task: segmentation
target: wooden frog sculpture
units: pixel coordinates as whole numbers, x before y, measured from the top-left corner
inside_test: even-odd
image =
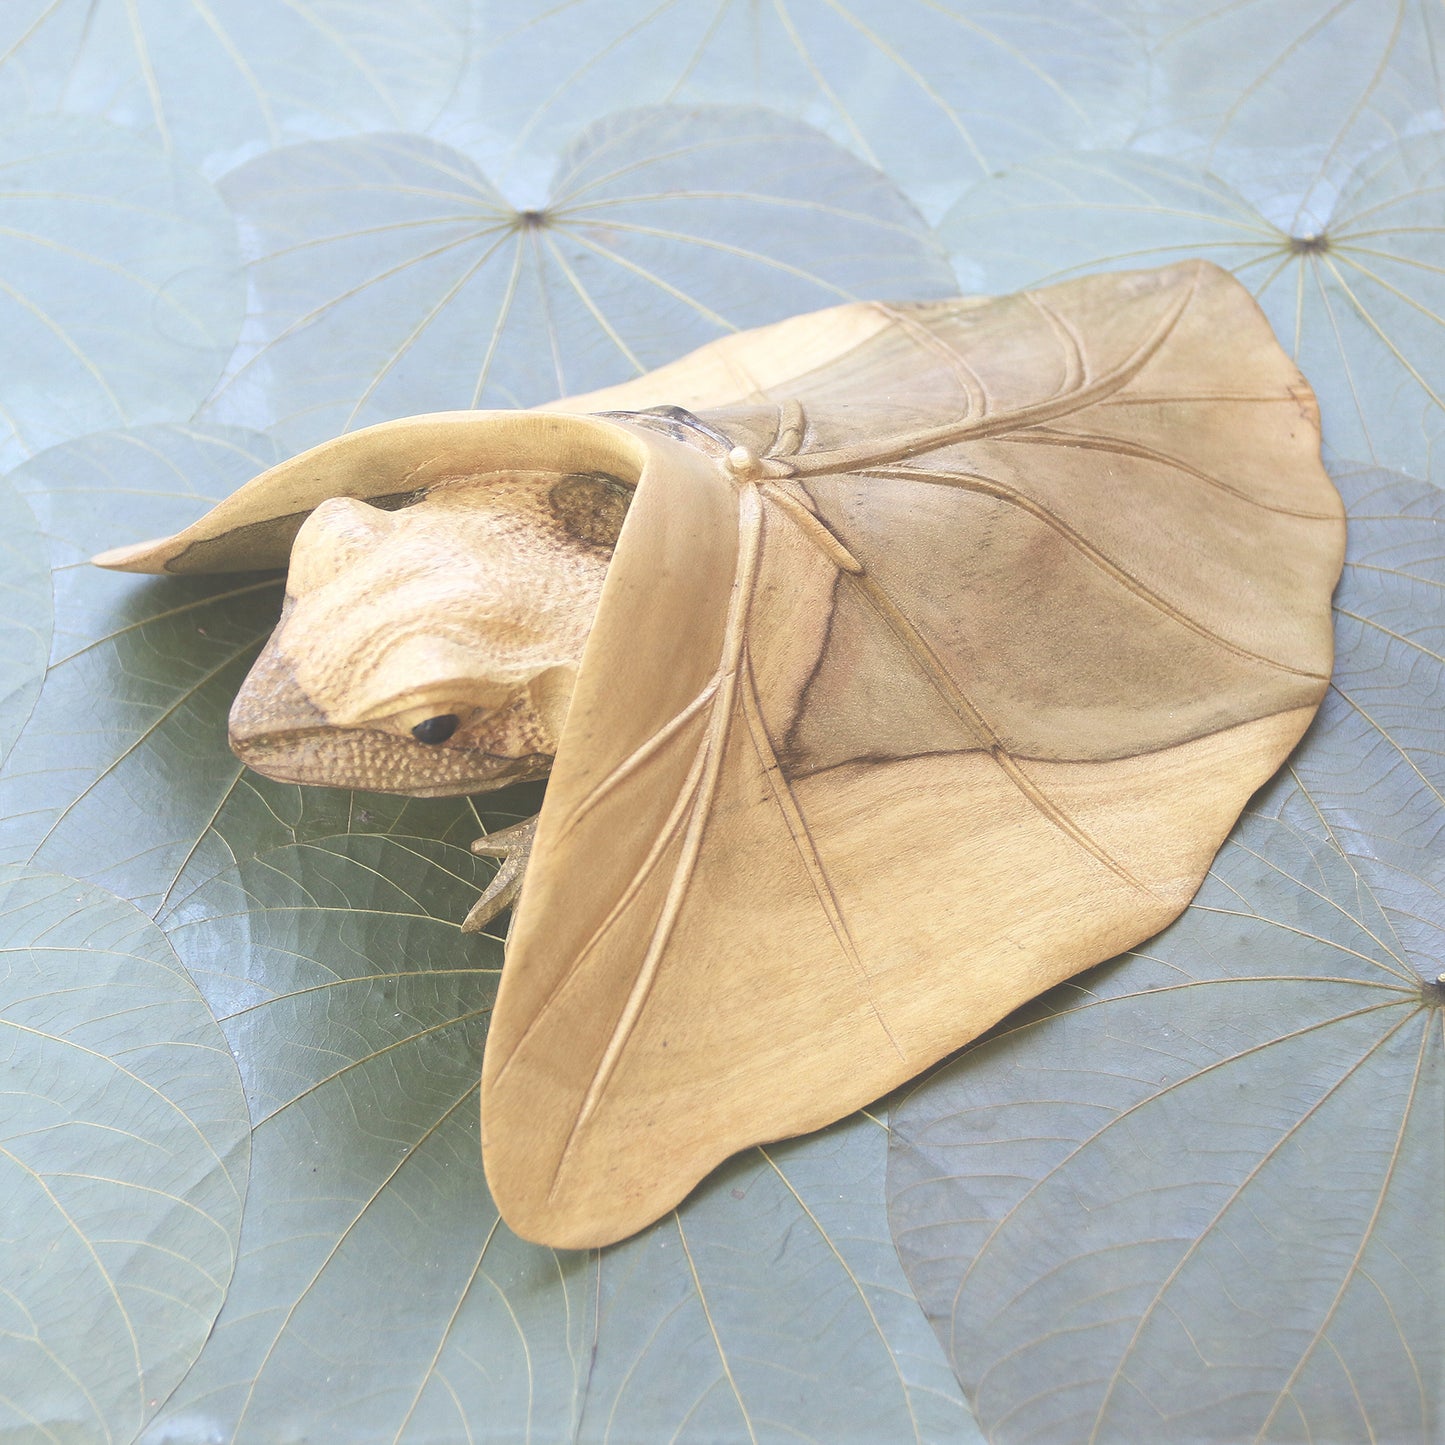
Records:
[[[1342,561],[1342,508],[1320,464],[1314,398],[1246,292],[1222,271],[1193,261],[1162,270],[1097,276],[1018,296],[912,305],[851,304],[724,339],[632,383],[527,412],[451,413],[392,422],[340,438],[268,471],[176,537],[103,555],[104,566],[178,573],[290,564],[284,613],[231,715],[235,750],[275,778],[422,794],[464,793],[552,771],[516,910],[482,1073],[487,1178],[505,1218],[522,1236],[560,1246],[598,1246],[646,1226],[734,1150],[822,1126],[900,1084],[1051,985],[1146,938],[1183,910],[1242,805],[1279,765],[1315,713],[1331,666],[1330,595]],[[505,865],[472,923],[516,896],[529,829]]]

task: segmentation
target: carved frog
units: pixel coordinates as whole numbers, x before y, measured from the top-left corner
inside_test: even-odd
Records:
[[[468,794],[546,775],[552,764],[608,565],[631,495],[630,485],[601,472],[505,471],[440,484],[396,511],[344,496],[323,501],[302,525],[292,547],[282,617],[236,698],[228,724],[231,747],[246,765],[277,780],[430,796]],[[476,841],[475,852],[504,858],[504,864],[461,926],[475,932],[515,901],[535,828],[535,818]]]

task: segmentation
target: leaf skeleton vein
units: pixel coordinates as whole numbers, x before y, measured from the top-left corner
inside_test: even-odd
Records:
[[[307,1302],[327,1268],[331,1266],[348,1244],[353,1232],[361,1226],[371,1208],[402,1171],[421,1156],[423,1148],[446,1127],[459,1108],[478,1093],[477,1085],[473,1084],[455,1098],[391,1165],[368,1195],[352,1201],[352,1214],[282,1316],[256,1366],[232,1425],[232,1438],[240,1438],[242,1425],[256,1399],[262,1379],[294,1318]]]
[[[1110,1117],[1107,1121],[1073,1142],[1073,1147],[1037,1178],[1029,1181],[1029,1188],[998,1218],[963,1273],[954,1296],[953,1316],[956,1320],[957,1305],[975,1269],[982,1263],[992,1243],[1025,1206],[1088,1147],[1094,1144],[1107,1133],[1163,1097],[1273,1047],[1294,1041],[1322,1029],[1385,1010],[1399,1008],[1399,1003],[1370,1004],[1344,1013],[1312,1021],[1287,1033],[1259,1041],[1222,1058],[1215,1059],[1178,1078],[1169,1080]],[[1111,998],[1098,998],[1079,1007],[1091,1010],[1129,1003],[1147,995],[1203,986],[1239,983],[1270,983],[1278,980],[1267,978],[1196,980],[1162,989],[1134,992]],[[1038,1026],[1030,1022],[1006,1033],[1023,1033]],[[956,1338],[949,1347],[957,1348]]]
[[[1126,1365],[1150,1321],[1163,1302],[1165,1295],[1197,1253],[1214,1228],[1271,1161],[1341,1088],[1355,1076],[1375,1054],[1422,1010],[1413,1007],[1361,1055],[1263,1154],[1242,1180],[1234,1186],[1212,1217],[1203,1227],[1158,1287],[1149,1305],[1139,1316],[1130,1339],[1122,1351],[1098,1406],[1087,1445],[1096,1445],[1104,1426],[1106,1415],[1116,1390],[1126,1376]],[[1375,1007],[1398,1007],[1393,1004]]]
[[[1125,438],[1100,434],[1066,431],[1040,426],[999,439],[1015,444],[1043,445],[1102,451],[1153,462],[1184,473],[1247,504],[1276,515],[1336,523],[1336,514],[1287,507],[1268,502],[1177,456]],[[1282,395],[1275,399],[1283,401],[1292,399]]]
[[[1147,336],[1125,360],[1092,383],[1004,413],[964,418],[934,427],[917,429],[886,443],[869,442],[811,453],[789,464],[791,476],[803,478],[829,473],[862,471],[968,441],[995,437],[1069,415],[1110,398],[1139,375],[1173,332],[1198,288],[1197,275]]]
[[[0,1145],[0,1156],[8,1158],[24,1173],[30,1177],[35,1185],[47,1198],[57,1213],[88,1255],[97,1273],[104,1282],[107,1294],[124,1324],[133,1364],[136,1393],[144,1400],[144,1371],[141,1348],[135,1325],[121,1295],[118,1285],[103,1261],[95,1244],[50,1187],[44,1175],[33,1168],[17,1155]],[[101,1424],[108,1440],[115,1438],[105,1422],[106,1411],[101,1410],[88,1388],[76,1380],[95,1412],[97,1422]],[[67,1369],[72,1379],[77,1378]]]
[[[367,404],[432,324],[444,315],[453,301],[499,250],[504,242],[499,241],[472,260],[425,311],[385,359],[376,364],[374,373],[354,401],[347,415],[343,430],[351,429]]]
[[[858,32],[879,55],[894,65],[930,103],[944,116],[983,174],[987,174],[994,168],[963,116],[945,100],[939,88],[876,30],[864,22],[860,16],[837,0],[824,0],[824,4]],[[961,26],[1008,51],[1012,48],[1001,44],[994,32],[968,21],[955,10],[947,14]]]
[[[1361,704],[1358,700],[1332,680],[1329,685],[1331,690],[1359,715],[1401,759],[1415,774],[1425,789],[1435,797],[1441,804],[1445,806],[1445,793],[1425,772],[1407,747],[1402,743]]]
[[[343,303],[354,299],[371,287],[379,285],[407,270],[474,241],[487,231],[467,232],[430,249],[405,258],[374,273],[314,306],[259,343],[253,353],[231,374],[219,381],[212,395],[212,400],[223,395],[264,359],[269,359],[273,349],[304,331]],[[474,274],[506,244],[512,233],[503,231],[476,260],[468,263],[467,276]]]
[[[866,210],[855,210],[790,195],[773,194],[755,190],[690,190],[686,196],[690,202],[717,201],[735,205],[753,205],[805,212],[844,222],[850,222],[912,238],[917,232],[905,222],[886,220]],[[676,199],[676,193],[664,190],[616,195],[576,205],[548,207],[547,216],[552,221],[610,226],[610,221],[586,214],[619,206],[640,207]],[[789,137],[781,136],[775,139],[785,142]]]
[[[784,817],[797,852],[839,947],[865,990],[870,1010],[899,1059],[907,1063],[907,1055],[887,1022],[878,1003],[869,970],[858,949],[806,818],[781,768],[763,716],[749,649],[744,645],[742,660],[745,684],[741,692],[742,706],[753,746],[776,805]]]
[[[499,1214],[487,1232],[474,1264],[441,1330],[431,1355],[424,1368],[418,1371],[419,1380],[405,1413],[393,1431],[393,1445],[402,1440],[417,1410],[429,1384],[435,1379],[443,1379],[443,1372],[439,1369],[440,1360],[450,1341],[463,1308],[479,1278],[485,1279],[497,1294],[517,1333],[525,1364],[528,1382],[528,1425],[526,1439],[530,1441],[530,1413],[533,1390],[533,1376],[530,1351],[526,1338],[506,1293],[483,1267],[485,1257],[502,1221]],[[465,1428],[465,1414],[458,1408],[458,1413]],[[453,1403],[459,1405],[453,1393]]]
[[[593,318],[598,327],[638,375],[642,374],[648,369],[608,317],[581,279],[554,238],[547,235],[545,242],[548,253],[578,298]]]
[[[703,773],[688,811],[686,831],[665,899],[629,994],[557,1160],[547,1198],[552,1200],[578,1136],[599,1105],[654,986],[663,957],[691,883],[718,784],[734,710],[749,612],[756,582],[761,549],[762,500],[755,486],[746,486],[739,493],[739,544],[734,583],[725,625],[717,697],[709,716],[702,746]]]
[[[616,902],[579,951],[562,977],[541,1003],[498,1069],[496,1077],[501,1080],[545,1015],[580,974],[583,966],[613,927],[624,915],[675,840],[693,805],[700,787],[706,762],[706,748],[699,747],[675,802],[646,855]]]
[[[860,126],[806,44],[783,0],[772,0],[773,8],[799,60],[808,72],[815,85],[847,128],[855,148],[868,164],[881,171],[885,168]],[[724,0],[719,13],[728,8],[732,0]]]
[[[821,1220],[764,1145],[756,1145],[756,1150],[792,1196],[801,1212],[813,1227],[819,1240],[826,1246],[844,1273],[881,1344],[897,1379],[901,1403],[909,1418],[915,1445],[923,1445],[924,1436],[911,1396],[909,1385],[896,1352],[889,1344],[887,1334],[869,1297],[868,1291]],[[858,1112],[872,1119],[866,1109]]]
[[[699,316],[725,333],[736,332],[739,328],[720,313],[632,258],[589,237],[581,229],[575,229],[569,233],[574,243],[586,248],[623,271],[638,278],[688,307]]]
[[[1327,259],[1328,268],[1355,311],[1426,394],[1436,407],[1445,408],[1445,398],[1432,386],[1430,381],[1391,338],[1350,286],[1337,266]],[[1355,270],[1425,316],[1437,325],[1445,325],[1445,318],[1422,306],[1372,271],[1356,262],[1350,262]]]
[[[691,1249],[687,1240],[680,1212],[674,1209],[672,1216],[693,1282],[694,1288],[725,1377],[741,1414],[751,1445],[757,1445],[757,1435],[747,1406],[732,1369],[731,1363],[719,1332]]]
[[[281,1114],[283,1110],[298,1106],[301,1100],[319,1094],[321,1090],[356,1070],[364,1068],[389,1055],[417,1044],[447,1030],[466,1025],[491,1013],[493,1006],[489,1003],[444,1017],[355,1057],[349,1057],[339,1049],[334,1048],[323,1051],[331,1057],[344,1060],[341,1066],[318,1076],[265,1113],[257,1112],[256,1122],[258,1126]]]

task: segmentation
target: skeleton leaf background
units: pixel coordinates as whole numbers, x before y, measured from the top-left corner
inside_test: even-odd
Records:
[[[1441,883],[1445,270],[1444,12],[1423,0],[996,5],[957,0],[605,0],[551,4],[321,0],[9,0],[0,10],[0,654],[0,1040],[0,1430],[19,1440],[767,1441],[1437,1440],[1445,1388]],[[1164,933],[1039,1002],[921,1083],[816,1136],[739,1155],[652,1229],[605,1252],[551,1252],[511,1237],[485,1196],[477,1138],[477,1067],[502,948],[455,927],[493,868],[465,844],[535,808],[536,791],[462,803],[305,791],[244,775],[224,745],[225,710],[280,606],[274,576],[147,582],[95,572],[83,559],[114,542],[173,531],[270,463],[339,432],[417,411],[526,405],[619,382],[722,334],[860,296],[924,301],[1194,257],[1214,260],[1252,291],[1320,397],[1327,457],[1353,520],[1336,610],[1336,676],[1315,726],[1234,830],[1192,907]]]

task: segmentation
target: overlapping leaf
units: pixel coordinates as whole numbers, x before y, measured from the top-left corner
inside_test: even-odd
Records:
[[[1051,1008],[1037,1009],[918,1090],[895,1115],[890,1187],[894,1231],[912,1280],[949,1346],[990,1440],[1001,1441],[1436,1439],[1445,1351],[1445,1238],[1434,1216],[1445,1178],[1445,1045],[1439,995],[1423,992],[1387,920],[1329,841],[1262,818],[1238,830],[1186,918],[1124,962],[1093,972]]]
[[[189,1368],[201,1347],[230,1284],[247,1173],[248,1121],[235,1065],[217,1026],[159,929],[124,900],[60,875],[9,866],[0,870],[0,1030],[6,1081],[0,1125],[0,1190],[6,1223],[0,1239],[0,1361],[0,1434],[17,1439],[130,1439]]]
[[[49,654],[53,621],[50,577],[38,526],[28,506],[9,484],[0,480],[0,763],[20,732],[38,694]]]
[[[1329,0],[1245,0],[1241,3],[1200,0],[1145,0],[1140,18],[1148,27],[1156,82],[1138,145],[1163,154],[1188,157],[1216,172],[1262,207],[1273,222],[1294,235],[1325,229],[1334,192],[1351,169],[1373,151],[1422,130],[1441,128],[1445,89],[1438,58],[1445,47],[1445,14],[1430,0]]]
[[[1344,576],[1336,598],[1337,661],[1334,681],[1306,747],[1294,759],[1290,773],[1302,806],[1317,815],[1387,915],[1404,954],[1427,982],[1445,972],[1445,675],[1445,493],[1440,488],[1382,471],[1347,471],[1336,478],[1350,510],[1350,538]]]
[[[167,584],[103,574],[83,563],[122,528],[135,539],[191,519],[202,506],[196,479],[224,493],[277,458],[275,445],[253,434],[159,427],[98,435],[48,450],[10,478],[41,518],[55,572],[56,652],[31,721],[0,776],[4,858],[35,862],[94,879],[154,913],[161,907],[186,866],[203,862],[213,848],[230,857],[208,829],[240,777],[240,766],[219,750],[231,697],[279,608],[279,584],[273,576]]]
[[[1445,134],[1426,134],[1374,153],[1348,180],[1322,230],[1289,235],[1214,176],[1160,158],[1130,154],[1060,156],[1019,168],[970,192],[951,213],[943,228],[966,289],[1004,290],[1094,269],[1152,265],[1197,253],[1227,267],[1249,286],[1317,392],[1323,410],[1325,443],[1337,453],[1423,476],[1428,471],[1445,396],[1445,271],[1439,259],[1445,239]]]
[[[491,1418],[522,1434],[530,1417],[540,1439],[565,1434],[571,1422],[589,1286],[585,1260],[563,1261],[521,1244],[499,1227],[480,1173],[477,1096],[478,1063],[501,953],[497,939],[463,939],[455,925],[475,897],[479,866],[446,834],[445,804],[432,804],[408,826],[401,800],[377,800],[366,817],[314,815],[337,795],[308,796],[270,847],[222,820],[238,860],[210,877],[195,877],[171,914],[171,934],[215,1010],[240,1063],[255,1121],[253,1179],[236,1278],[212,1340],[156,1429],[160,1439],[196,1434],[267,1441],[301,1428],[353,1437],[444,1439],[484,1432]],[[310,1384],[324,1368],[331,1387],[319,1394]]]
[[[727,108],[709,112],[627,111],[595,126],[562,158],[544,209],[516,211],[463,154],[419,137],[378,136],[284,149],[236,171],[222,186],[251,242],[251,283],[260,308],[208,413],[219,420],[267,427],[297,446],[396,415],[455,408],[526,405],[620,381],[729,331],[865,294],[917,298],[951,293],[954,283],[933,236],[889,182],[813,130],[760,110]]]
[[[292,140],[370,129],[425,126],[450,94],[466,55],[468,0],[417,0],[404,6],[351,0],[7,0],[0,15],[0,108],[82,112],[110,119],[216,175],[258,152]]]
[[[1142,48],[1127,11],[1070,0],[1041,5],[1007,5],[985,0],[795,0],[759,6],[744,0],[567,0],[544,7],[522,0],[489,6],[487,35],[439,130],[491,155],[506,178],[561,146],[582,126],[629,103],[758,103],[820,126],[866,161],[884,170],[935,217],[967,182],[1018,159],[1063,148],[1123,143],[1142,108],[1147,81]]]
[[[5,338],[6,364],[0,376],[0,466],[8,466],[55,442],[103,427],[186,418],[215,381],[239,332],[243,295],[231,221],[211,187],[147,144],[100,122],[75,119],[30,120],[0,134],[0,334]]]
[[[588,1385],[579,1438],[590,1441],[812,1439],[822,1441],[974,1441],[980,1439],[903,1277],[875,1195],[888,1133],[879,1120],[861,1114],[814,1138],[749,1151],[722,1169],[679,1211],[644,1234],[602,1253],[596,1361]]]

